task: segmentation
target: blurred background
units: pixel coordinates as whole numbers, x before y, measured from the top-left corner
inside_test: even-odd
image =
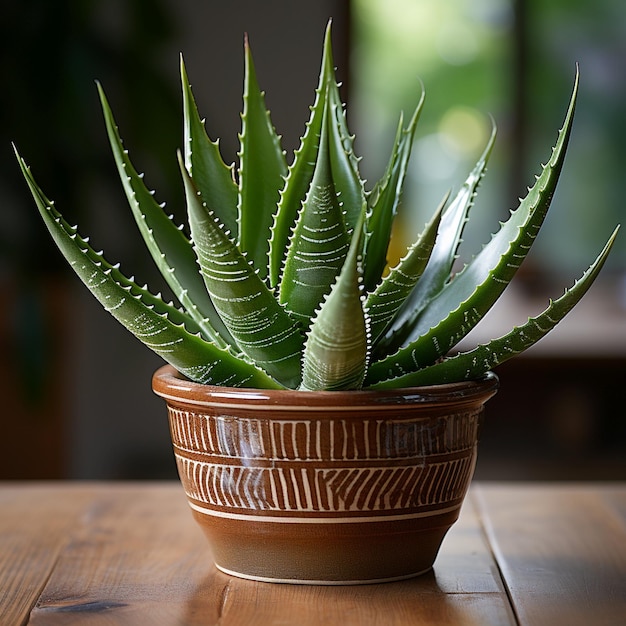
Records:
[[[565,113],[578,63],[581,83],[573,137],[551,212],[531,254],[502,302],[467,340],[473,343],[536,314],[587,268],[617,223],[625,221],[623,168],[626,161],[626,5],[619,0],[447,0],[319,0],[311,4],[282,0],[225,2],[178,0],[13,0],[0,6],[0,213],[0,479],[88,478],[93,479],[175,478],[164,403],[152,394],[149,378],[161,362],[100,308],[51,244],[15,160],[11,143],[15,143],[46,193],[91,242],[155,292],[164,288],[144,249],[123,194],[107,142],[94,81],[103,83],[131,157],[172,213],[184,220],[184,202],[175,155],[181,138],[179,56],[182,51],[198,104],[212,139],[218,138],[227,163],[236,160],[243,77],[242,34],[249,33],[259,81],[288,155],[298,146],[317,82],[324,27],[332,15],[335,59],[364,177],[374,182],[384,169],[400,111],[410,115],[425,85],[426,105],[419,124],[402,208],[402,232],[417,235],[445,192],[459,187],[484,147],[495,119],[499,135],[460,254],[466,258],[487,241],[547,160]],[[600,279],[573,313],[529,353],[498,368],[502,389],[488,404],[476,477],[482,479],[626,479],[626,240],[622,233]]]

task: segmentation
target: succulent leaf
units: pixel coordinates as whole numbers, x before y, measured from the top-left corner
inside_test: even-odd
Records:
[[[281,388],[279,384],[254,365],[229,351],[204,340],[200,335],[198,326],[186,313],[164,302],[122,275],[118,268],[108,263],[99,253],[95,252],[61,216],[34,181],[29,169],[18,154],[19,163],[43,219],[57,245],[73,269],[106,310],[148,347],[186,376],[197,382],[230,386],[247,386],[265,388]]]
[[[318,155],[322,125],[328,92],[328,86],[334,79],[334,72],[331,39],[331,28],[329,22],[325,35],[319,81],[316,91],[315,101],[311,109],[310,119],[306,124],[300,147],[295,151],[293,163],[289,166],[284,188],[281,193],[270,241],[270,284],[274,287],[278,286],[285,259],[285,252],[288,248],[289,238],[311,184]]]
[[[526,196],[485,246],[457,274],[455,265],[462,234],[495,140],[495,126],[486,148],[447,209],[447,195],[424,230],[397,265],[387,271],[388,246],[398,209],[418,120],[424,103],[424,90],[406,129],[401,116],[386,171],[370,192],[365,191],[335,76],[329,23],[325,35],[321,68],[308,123],[289,168],[264,102],[246,37],[244,92],[238,175],[222,161],[218,142],[210,140],[198,112],[182,58],[180,64],[183,99],[184,155],[178,154],[192,240],[167,216],[129,160],[102,88],[98,87],[113,156],[133,215],[151,255],[182,307],[165,301],[125,276],[87,243],[46,198],[16,150],[19,165],[45,223],[61,252],[101,304],[140,340],[193,381],[218,385],[319,390],[386,388],[448,382],[477,377],[536,343],[574,307],[596,278],[616,239],[617,228],[598,257],[578,281],[542,313],[517,328],[468,352],[451,351],[495,303],[527,255],[545,218],[564,160],[572,124],[578,88],[578,72],[565,120],[550,158]]]
[[[463,231],[479,185],[484,176],[488,160],[495,142],[496,130],[494,124],[490,138],[481,156],[449,206],[443,213],[438,229],[437,237],[427,265],[419,281],[399,308],[392,322],[378,342],[376,348],[376,353],[378,357],[388,354],[400,347],[414,327],[419,316],[425,307],[443,288],[449,279],[460,243]]]
[[[406,299],[420,278],[429,260],[437,235],[442,213],[449,195],[446,195],[433,216],[417,240],[409,249],[407,253],[382,281],[375,290],[369,293],[366,302],[365,307],[370,319],[370,328],[371,338],[374,345],[395,313]]]
[[[98,89],[108,135],[114,158],[123,187],[140,232],[154,261],[175,295],[199,326],[205,338],[220,346],[225,347],[230,336],[220,319],[207,293],[198,271],[195,255],[189,241],[185,235],[164,212],[145,185],[142,178],[134,168],[124,147],[110,107],[102,87],[98,84]]]
[[[407,369],[416,370],[433,363],[458,343],[478,322],[494,303],[511,280],[529,251],[542,224],[546,214],[560,174],[571,129],[578,85],[577,75],[566,118],[549,161],[526,196],[506,222],[502,223],[500,229],[463,270],[449,282],[426,306],[410,329],[402,347],[398,352],[376,362],[370,369],[369,384],[405,373]]]
[[[280,300],[295,319],[299,320],[304,328],[308,327],[311,319],[322,300],[329,292],[345,260],[350,242],[333,179],[329,151],[329,104],[327,100],[322,124],[320,144],[310,189],[299,214],[292,238],[288,248],[280,289]]]
[[[369,210],[366,223],[366,233],[364,255],[364,280],[365,288],[370,292],[374,291],[380,280],[387,263],[387,257],[389,242],[391,235],[393,222],[396,217],[418,120],[424,103],[425,95],[423,90],[420,99],[407,128],[403,129],[403,119],[401,115],[395,140],[387,168],[382,178],[374,187],[368,198]]]
[[[280,195],[287,172],[286,159],[266,108],[263,94],[259,88],[250,48],[246,37],[245,55],[244,107],[242,117],[242,129],[240,138],[239,201],[239,248],[247,254],[264,280],[268,275],[269,240]]]
[[[361,388],[368,361],[368,329],[362,301],[362,275],[358,256],[362,247],[362,227],[357,226],[348,255],[339,276],[330,293],[321,306],[311,325],[304,351],[302,390],[345,390]]]
[[[334,185],[342,208],[344,212],[346,225],[350,231],[354,229],[362,214],[366,203],[364,186],[358,171],[358,161],[353,149],[353,138],[349,133],[345,116],[339,93],[338,85],[333,78],[328,84],[329,118],[329,147],[330,163]]]
[[[547,308],[537,316],[529,319],[526,323],[513,329],[508,333],[468,351],[459,353],[427,367],[411,373],[375,384],[370,387],[380,389],[454,382],[466,379],[475,379],[509,359],[525,351],[551,331],[579,301],[591,286],[601,269],[615,241],[619,227],[615,230],[594,262],[570,289],[567,289],[561,297],[551,302]]]
[[[220,153],[218,141],[211,141],[206,132],[205,126],[199,115],[182,56],[181,55],[180,66],[183,100],[183,129],[185,165],[201,195],[203,200],[210,209],[221,221],[234,239],[238,238],[237,206],[238,200],[238,187],[234,177],[234,165],[226,166]]]
[[[299,385],[301,352],[304,340],[298,325],[292,320],[246,258],[224,232],[224,227],[203,203],[181,159],[180,164],[184,182],[192,236],[202,276],[208,291],[224,323],[237,343],[238,348],[261,368],[285,387],[295,388]]]

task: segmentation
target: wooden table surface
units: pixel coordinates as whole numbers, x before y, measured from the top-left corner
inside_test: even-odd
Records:
[[[213,569],[207,542],[195,524],[179,483],[23,483],[0,483],[0,622],[1,626],[73,624],[221,626],[276,625],[331,625],[350,626],[422,624],[505,625],[590,626],[626,624],[626,484],[564,484],[474,483],[459,520],[445,539],[433,572],[409,581],[366,586],[320,587],[258,583],[229,577]]]

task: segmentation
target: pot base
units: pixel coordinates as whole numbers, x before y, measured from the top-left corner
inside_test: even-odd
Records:
[[[252,580],[281,583],[329,585],[369,584],[401,580],[418,576],[431,570],[445,534],[457,519],[461,503],[451,509],[394,518],[385,516],[361,521],[357,518],[330,519],[319,518],[312,524],[310,519],[270,521],[266,518],[247,520],[217,517],[201,513],[193,507],[193,515],[209,540],[216,566],[225,573]]]

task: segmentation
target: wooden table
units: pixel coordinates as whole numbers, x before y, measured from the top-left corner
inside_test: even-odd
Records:
[[[316,587],[257,583],[228,577],[212,568],[207,543],[192,518],[178,483],[24,483],[0,483],[0,622],[1,626],[73,624],[158,625],[341,625],[459,624],[480,626],[508,624],[590,626],[626,624],[626,484],[473,484],[460,519],[447,536],[432,573],[404,582],[350,587]]]

